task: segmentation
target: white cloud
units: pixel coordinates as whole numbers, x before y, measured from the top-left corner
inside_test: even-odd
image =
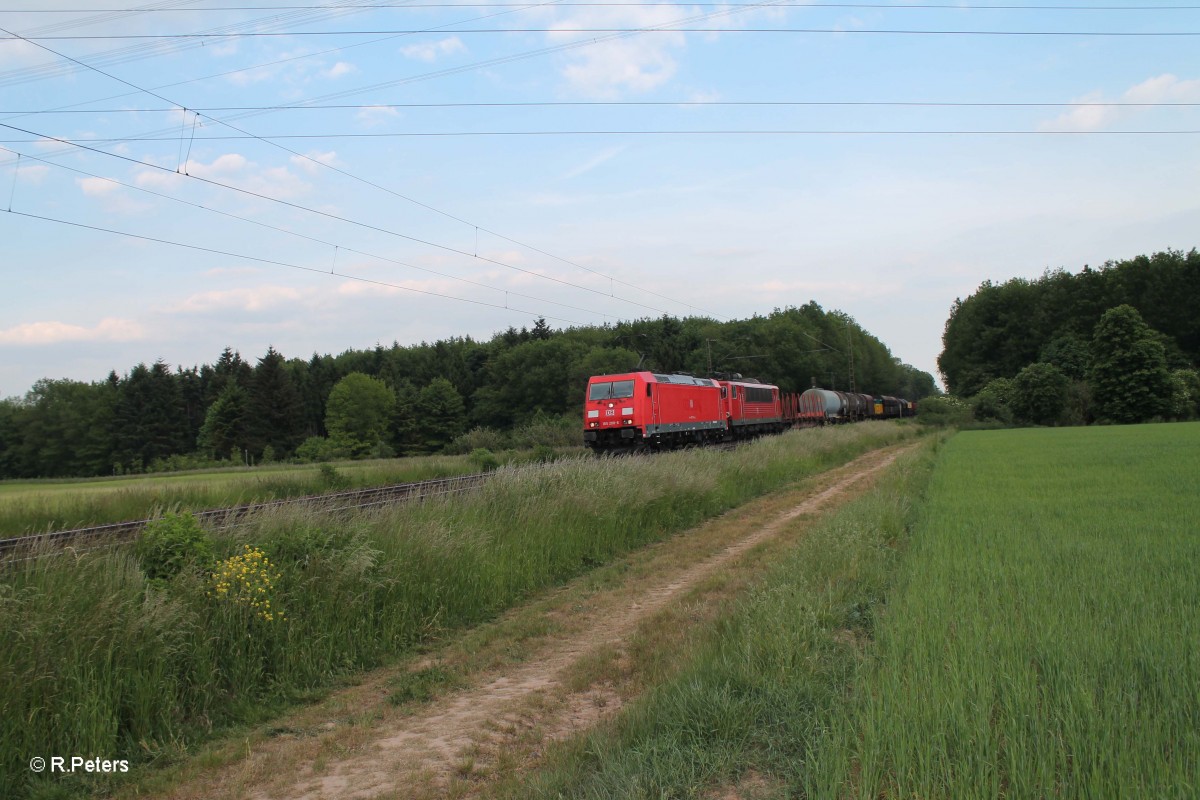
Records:
[[[322,72],[322,75],[327,78],[336,79],[341,77],[358,71],[357,67],[351,63],[339,61],[332,67]]]
[[[378,126],[384,123],[389,119],[401,117],[399,113],[395,108],[384,106],[370,106],[359,111],[356,115],[357,121],[365,127],[369,128]]]
[[[250,162],[242,155],[235,153],[228,153],[220,156],[209,164],[189,159],[184,170],[188,175],[194,175],[198,177],[215,178],[230,175],[244,171]]]
[[[278,199],[288,199],[302,196],[308,193],[312,187],[286,167],[263,167],[236,152],[219,156],[208,164],[189,159],[184,168],[186,175],[212,180]],[[163,185],[171,180],[170,176],[162,172],[158,178],[149,177],[154,173],[148,171],[139,174],[136,179],[139,185]],[[166,175],[167,181],[161,179]]]
[[[0,345],[32,346],[68,342],[112,341],[117,342],[133,341],[145,338],[146,333],[142,325],[132,320],[116,318],[104,318],[92,328],[55,321],[46,321],[20,324],[11,328],[0,330]]]
[[[289,159],[292,164],[310,174],[317,174],[321,169],[319,164],[324,164],[330,166],[341,166],[342,162],[338,159],[335,151],[331,151],[323,153],[318,151],[310,151],[304,155],[308,157],[297,156],[293,156]]]
[[[619,96],[622,91],[645,92],[663,85],[676,74],[677,64],[672,54],[686,46],[686,34],[674,32],[627,36],[606,40],[570,52],[561,71],[573,90],[590,97],[611,98]],[[585,39],[587,34],[577,33],[574,29],[603,28],[650,28],[668,25],[678,20],[679,9],[668,6],[644,5],[643,6],[597,7],[571,13],[547,24],[553,30],[547,37],[552,44],[564,44]],[[548,10],[549,14],[557,14],[557,10]]]
[[[1123,98],[1126,102],[1155,103],[1163,103],[1200,102],[1200,79],[1182,80],[1171,74],[1164,74],[1145,81],[1131,88],[1124,93]]]
[[[102,177],[91,177],[87,178],[77,178],[76,181],[85,195],[96,197],[107,195],[121,188],[120,185],[113,181]]]
[[[49,171],[49,167],[45,165],[22,163],[18,170],[17,176],[23,183],[27,183],[39,186]]]
[[[406,57],[427,62],[432,62],[442,57],[460,52],[465,52],[467,49],[464,43],[456,36],[452,36],[440,40],[421,42],[401,48],[400,52]]]
[[[1163,74],[1144,81],[1126,90],[1116,102],[1150,104],[1200,102],[1200,79],[1182,80],[1171,74]],[[1058,131],[1083,132],[1102,130],[1118,121],[1148,110],[1144,108],[1125,108],[1102,105],[1082,105],[1069,109],[1053,119],[1042,122],[1037,128],[1042,131],[1054,132]],[[1090,103],[1098,104],[1110,102],[1102,92],[1096,91],[1075,99],[1070,102],[1083,104]]]
[[[309,305],[321,294],[314,289],[302,289],[290,286],[267,284],[262,286],[209,291],[191,295],[169,310],[180,313],[208,313],[228,311],[256,312],[282,306]]]

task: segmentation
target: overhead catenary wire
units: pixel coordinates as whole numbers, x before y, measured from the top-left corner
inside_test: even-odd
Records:
[[[375,182],[361,177],[341,168],[269,140],[260,140],[323,169],[331,170],[359,182],[468,226],[473,223]],[[85,67],[141,92],[173,105],[182,106],[152,90],[148,90],[82,61],[61,53],[38,42],[29,42],[35,46],[62,58]],[[607,274],[504,235],[482,226],[474,226],[489,234],[590,273],[616,280]],[[520,54],[512,59],[493,59],[498,63],[504,63],[508,61],[585,45],[632,35],[623,33],[583,42],[577,42]],[[640,287],[627,281],[617,280],[622,285],[668,301],[719,320],[721,317],[698,307],[672,297]],[[206,118],[240,133],[252,136],[249,132],[235,126],[228,121],[206,115]],[[712,18],[737,13],[737,10],[726,10],[690,18],[684,22],[700,18]],[[626,298],[617,298],[630,304],[665,314],[663,310]],[[759,4],[743,8],[764,7],[772,5],[776,0],[763,0]],[[20,37],[5,28],[0,28],[0,33]],[[496,261],[499,265],[511,269],[518,268]],[[559,280],[537,273],[532,273],[551,280]],[[352,90],[351,94],[369,90],[369,89]],[[458,72],[460,69],[445,72]],[[427,77],[439,73],[430,73]],[[347,96],[345,92],[338,96]]]
[[[811,9],[949,10],[954,11],[1000,10],[1050,11],[1123,11],[1200,10],[1200,5],[1053,5],[999,4],[909,3],[779,2],[778,6]],[[0,9],[0,13],[123,13],[202,13],[240,11],[320,10],[342,9],[346,6],[316,5],[285,5],[251,6],[239,6],[173,7],[152,7],[93,9],[74,8]],[[352,7],[363,10],[492,7],[513,7],[521,4],[456,2],[433,3],[363,3]],[[566,2],[559,4],[564,7],[637,7],[651,5],[646,2]],[[683,7],[721,7],[745,5],[740,3],[704,2],[668,2],[654,2],[654,6]]]
[[[502,102],[418,102],[400,103],[212,106],[189,107],[193,112],[249,111],[304,111],[402,109],[609,107],[888,107],[949,108],[1089,108],[1093,107],[1136,108],[1167,107],[1199,107],[1200,102],[1154,101],[1150,102],[1106,101],[954,101],[919,100],[666,100],[662,101],[524,101]],[[153,108],[131,108],[10,110],[0,109],[0,115],[29,116],[60,114],[93,114],[172,113],[178,111],[178,106]]]
[[[462,131],[413,131],[378,133],[263,134],[259,135],[216,135],[196,137],[196,141],[258,140],[272,142],[278,140],[311,140],[442,137],[597,136],[898,136],[1153,136],[1192,135],[1200,133],[1198,129],[1138,130],[1097,130],[909,129],[687,129],[662,130],[596,130]],[[41,142],[48,139],[70,145],[173,141],[174,137],[124,137],[77,139],[42,137],[31,139],[0,139],[0,143],[12,144]]]
[[[377,286],[412,292],[425,295],[527,314],[538,314],[544,318],[577,326],[583,324],[573,320],[543,314],[529,310],[513,308],[509,306],[408,287],[399,284],[311,267],[208,247],[72,221],[9,209],[6,213],[28,218],[140,240],[283,267],[323,275],[330,275]]]
[[[471,285],[503,293],[509,293],[525,299],[595,315],[609,320],[613,316],[596,310],[559,302],[515,291],[413,264],[386,256],[354,248],[244,216],[225,211],[113,178],[55,162],[29,154],[1,147],[0,149],[16,155],[19,169],[20,159],[24,158],[91,178],[102,180],[112,184],[242,222],[334,248],[335,252],[333,264],[336,268],[336,255],[338,250],[348,252]]]
[[[647,27],[601,27],[485,28],[454,28],[445,32],[464,35],[485,34],[613,34],[636,33],[684,33],[841,35],[945,36],[1048,37],[1200,37],[1200,31],[1042,31],[918,29],[820,28],[775,27],[767,28],[698,28],[663,26]],[[29,42],[71,40],[163,40],[354,36],[409,35],[428,32],[427,28],[404,29],[343,30],[337,31],[288,31],[213,33],[91,34],[0,37],[0,41],[24,40]]]
[[[257,192],[200,176],[183,174],[190,179],[338,221],[467,257],[605,297],[611,297],[606,292],[535,271],[526,269],[484,256],[476,255],[468,251],[416,237],[386,228],[352,219]],[[107,156],[171,174],[180,174],[167,167],[116,153],[111,153],[79,143],[73,143],[54,137],[45,136],[1,122],[0,127],[10,128],[51,141],[55,141]],[[667,314],[665,310],[644,304],[628,298],[614,297],[618,300],[658,313]]]

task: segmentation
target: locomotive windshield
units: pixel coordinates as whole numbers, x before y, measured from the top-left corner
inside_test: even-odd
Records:
[[[588,399],[592,401],[627,398],[632,397],[634,392],[634,380],[629,380],[620,381],[593,383],[590,387]]]

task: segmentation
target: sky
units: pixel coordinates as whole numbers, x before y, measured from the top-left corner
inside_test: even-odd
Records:
[[[1200,4],[1115,2],[867,3],[494,2],[467,0],[174,0],[138,6],[114,0],[0,0],[0,197],[0,397],[23,395],[41,377],[94,381],[158,359],[182,367],[214,362],[227,345],[254,363],[271,346],[289,358],[470,335],[480,340],[543,316],[556,328],[669,315],[738,319],[812,301],[848,313],[903,361],[934,374],[949,308],[985,280],[1000,281],[1200,244]]]

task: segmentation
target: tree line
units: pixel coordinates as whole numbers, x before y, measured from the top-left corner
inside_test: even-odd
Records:
[[[834,388],[848,389],[850,350],[858,389],[919,399],[936,391],[933,377],[895,359],[885,345],[842,313],[811,304],[724,323],[700,317],[645,319],[622,324],[553,330],[540,318],[529,328],[510,328],[485,342],[463,336],[410,346],[398,345],[290,360],[272,348],[252,363],[227,347],[213,364],[173,369],[161,360],[97,382],[43,379],[23,397],[0,401],[0,478],[87,476],[166,469],[215,463],[439,452],[473,427],[504,431],[540,415],[577,417],[588,377],[640,368],[666,372],[735,372],[772,382],[791,392],[815,383]]]
[[[1200,376],[1195,369],[1200,360],[1200,254],[1194,249],[1186,253],[1170,250],[1123,261],[1109,261],[1097,270],[1086,266],[1077,275],[1056,269],[1034,280],[1016,278],[1000,284],[984,282],[976,293],[954,303],[943,336],[944,350],[937,360],[950,394],[969,400],[974,419],[1045,424],[1131,423],[1159,419],[1191,419],[1200,412]]]

